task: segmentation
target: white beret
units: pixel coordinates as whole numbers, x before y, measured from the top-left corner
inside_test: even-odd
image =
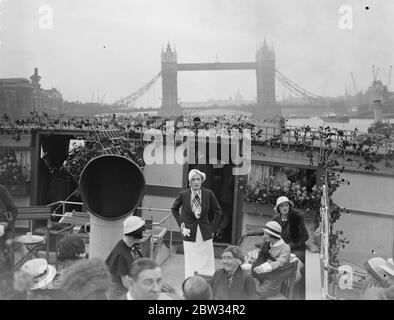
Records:
[[[199,174],[201,176],[202,182],[204,182],[206,178],[206,177],[205,173],[202,172],[197,169],[193,169],[189,172],[188,177],[189,182],[190,182],[194,175]]]

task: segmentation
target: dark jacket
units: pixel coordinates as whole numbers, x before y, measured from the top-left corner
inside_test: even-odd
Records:
[[[304,219],[300,214],[293,210],[288,214],[288,219],[286,222],[282,222],[280,214],[278,214],[273,217],[273,221],[277,222],[281,225],[282,229],[282,238],[290,247],[292,251],[297,250],[305,250],[306,248],[305,242],[308,240],[309,236],[308,232],[305,226]]]
[[[217,300],[246,300],[254,298],[256,292],[255,283],[251,276],[249,272],[245,271],[238,267],[234,274],[230,287],[228,287],[228,282],[226,274],[225,269],[223,268],[216,270],[211,284],[213,289],[214,299]]]
[[[222,211],[218,202],[213,192],[209,189],[201,188],[201,196],[202,200],[201,207],[201,215],[199,219],[197,219],[192,211],[191,204],[191,190],[190,188],[179,193],[171,209],[179,227],[180,227],[183,222],[185,224],[185,228],[190,229],[190,236],[184,237],[184,241],[190,241],[194,242],[196,240],[197,228],[199,225],[204,242],[206,240],[212,239],[212,233],[216,232],[222,217]],[[212,227],[209,219],[210,213],[214,218]],[[180,214],[179,210],[182,206],[182,213]]]

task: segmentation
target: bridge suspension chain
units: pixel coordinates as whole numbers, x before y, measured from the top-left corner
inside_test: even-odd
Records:
[[[282,74],[279,70],[275,69],[277,75],[278,75],[287,80],[289,83],[298,88],[304,92],[312,97],[320,99],[323,99],[323,97],[321,97],[301,87]]]
[[[161,70],[156,76],[143,86],[131,94],[115,102],[114,105],[113,109],[120,109],[118,108],[127,105],[127,109],[131,109],[134,105],[136,101],[150,89],[161,75]]]
[[[324,98],[313,93],[301,87],[289,79],[276,69],[275,70],[275,74],[276,78],[281,84],[292,92],[300,96],[305,100],[312,103],[324,103],[326,102]]]
[[[298,88],[294,87],[285,80],[280,78],[277,78],[278,80],[282,85],[293,93],[305,100],[311,103],[315,103],[319,101],[309,96],[300,90]]]

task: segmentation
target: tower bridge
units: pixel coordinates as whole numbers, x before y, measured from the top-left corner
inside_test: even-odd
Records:
[[[111,111],[113,112],[128,111],[132,110],[135,102],[151,88],[161,75],[162,81],[162,102],[157,114],[164,116],[175,115],[181,115],[183,109],[179,102],[178,93],[178,72],[187,71],[208,71],[243,70],[250,70],[255,71],[256,76],[257,100],[255,105],[251,106],[241,106],[217,107],[213,106],[213,108],[227,108],[252,112],[255,119],[262,119],[271,117],[281,115],[281,107],[276,103],[275,94],[275,79],[294,94],[301,97],[310,103],[316,105],[326,105],[325,100],[298,85],[289,79],[276,69],[275,62],[275,53],[273,47],[270,48],[264,39],[263,45],[258,48],[255,57],[255,61],[243,62],[225,62],[203,63],[178,63],[177,53],[175,47],[174,48],[168,43],[164,51],[163,47],[161,54],[161,71],[151,80],[141,88],[126,97],[115,102]],[[155,110],[151,108],[147,109],[138,108],[138,111],[145,112]],[[195,111],[199,108],[191,108]]]

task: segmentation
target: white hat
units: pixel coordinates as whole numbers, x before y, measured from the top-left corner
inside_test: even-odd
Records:
[[[197,169],[193,169],[189,172],[188,177],[189,182],[190,182],[194,175],[199,174],[201,177],[202,182],[204,182],[206,178],[206,177],[205,173],[202,172]]]
[[[130,216],[126,218],[123,223],[124,229],[124,234],[127,234],[137,230],[143,226],[144,226],[145,222],[144,220],[137,216]]]
[[[278,212],[279,206],[280,205],[287,202],[292,208],[294,207],[294,203],[285,196],[282,196],[277,199],[275,209],[274,207],[275,212],[280,213]]]
[[[280,224],[275,221],[270,221],[263,227],[264,231],[277,238],[281,239],[282,228],[281,228]]]
[[[42,289],[49,285],[52,282],[56,275],[56,268],[48,264],[46,259],[38,258],[30,260],[24,264],[21,268],[21,270],[29,274],[33,277],[34,284],[31,290]]]

